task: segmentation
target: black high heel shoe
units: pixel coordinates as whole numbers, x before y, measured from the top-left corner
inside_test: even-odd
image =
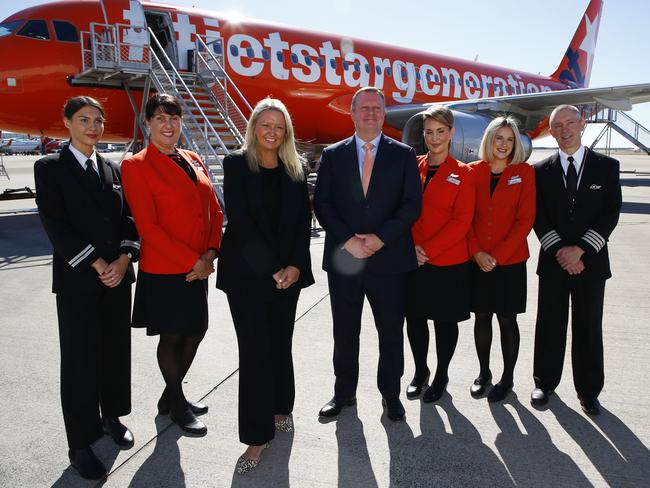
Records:
[[[477,399],[483,396],[486,392],[487,386],[492,380],[492,376],[491,372],[487,372],[489,374],[484,377],[480,375],[476,378],[470,388],[470,393],[473,398]]]

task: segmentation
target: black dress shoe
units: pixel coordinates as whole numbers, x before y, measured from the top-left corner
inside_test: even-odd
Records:
[[[486,389],[492,378],[491,371],[485,376],[479,375],[474,381],[470,388],[470,393],[473,398],[477,399],[481,397],[485,394]]]
[[[82,478],[92,480],[99,480],[105,477],[107,473],[105,466],[102,463],[95,455],[90,447],[79,449],[70,449],[68,452],[68,456],[72,467],[78,471]]]
[[[104,417],[102,420],[102,428],[105,434],[109,435],[118,446],[128,449],[134,445],[134,437],[132,433],[125,425],[120,422],[119,418]]]
[[[488,394],[487,398],[488,402],[499,402],[505,399],[512,390],[513,384],[506,384],[501,381],[494,385]]]
[[[593,397],[585,397],[579,396],[580,404],[582,409],[586,414],[591,415],[600,415],[600,404],[597,398]]]
[[[418,397],[421,393],[423,389],[428,383],[430,377],[430,373],[427,373],[425,377],[420,380],[416,374],[413,379],[406,389],[406,395],[407,399],[413,399]]]
[[[545,405],[549,402],[549,397],[553,392],[549,390],[544,390],[540,388],[535,388],[531,394],[531,404],[536,407],[540,407]]]
[[[207,413],[209,408],[208,406],[199,402],[195,402],[187,401],[187,405],[191,412],[197,415],[202,415]],[[166,397],[161,397],[158,402],[157,407],[159,415],[167,415],[170,411],[170,407]]]
[[[334,397],[322,407],[319,412],[319,417],[334,417],[338,415],[344,407],[348,406],[352,406],[356,404],[356,396],[346,400],[338,400]]]
[[[382,398],[382,406],[385,408],[387,416],[391,421],[403,421],[405,418],[405,410],[399,398],[394,398],[386,399]]]
[[[434,381],[430,387],[426,390],[422,398],[425,403],[431,403],[436,401],[440,399],[446,390],[448,382],[448,378],[443,381],[439,382]]]
[[[172,412],[170,414],[170,419],[180,427],[184,431],[194,436],[203,436],[207,434],[207,428],[203,422],[197,418],[195,414],[188,409],[179,414]]]

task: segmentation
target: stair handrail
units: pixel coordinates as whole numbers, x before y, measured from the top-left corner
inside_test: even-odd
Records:
[[[245,105],[248,110],[252,113],[253,109],[250,104],[234,82],[227,73],[225,69],[200,35],[196,35],[196,42],[197,48],[196,52],[199,57],[201,52],[206,52],[208,53],[212,61],[216,64],[223,76],[230,84]],[[247,121],[249,119],[244,116],[238,106],[231,97],[229,97],[243,118]],[[214,78],[226,94],[228,94],[228,90],[219,82],[218,77],[215,76]],[[209,67],[208,62],[204,63]],[[199,47],[203,47],[203,51]]]

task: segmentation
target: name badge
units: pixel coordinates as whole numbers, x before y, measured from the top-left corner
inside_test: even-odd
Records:
[[[507,186],[518,184],[522,182],[522,180],[520,176],[516,175],[510,178],[507,183],[509,185]]]
[[[456,185],[460,185],[461,182],[459,178],[459,175],[451,173],[447,178],[446,181]]]
[[[603,187],[601,185],[593,184],[588,188],[591,190],[599,190]]]

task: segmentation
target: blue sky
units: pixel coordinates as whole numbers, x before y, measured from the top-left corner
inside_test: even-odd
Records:
[[[177,0],[161,2],[227,12],[238,12],[244,16],[273,21],[309,29],[346,35],[351,37],[374,40],[466,59],[477,59],[482,62],[535,73],[549,74],[555,70],[588,4],[588,0],[551,0],[539,1],[503,0],[472,0],[468,1],[416,0],[397,2],[378,0],[371,2],[328,0],[321,2],[306,2],[302,0]],[[597,87],[650,82],[650,65],[649,61],[650,35],[647,20],[650,16],[650,3],[645,0],[610,0],[605,2],[591,77],[590,86]],[[0,19],[26,7],[45,2],[37,0],[3,0],[0,4]],[[650,129],[650,102],[636,107],[630,115]],[[601,128],[591,127],[585,137],[585,142],[590,142]],[[624,144],[617,137],[613,144]],[[549,145],[553,141],[541,141]]]

